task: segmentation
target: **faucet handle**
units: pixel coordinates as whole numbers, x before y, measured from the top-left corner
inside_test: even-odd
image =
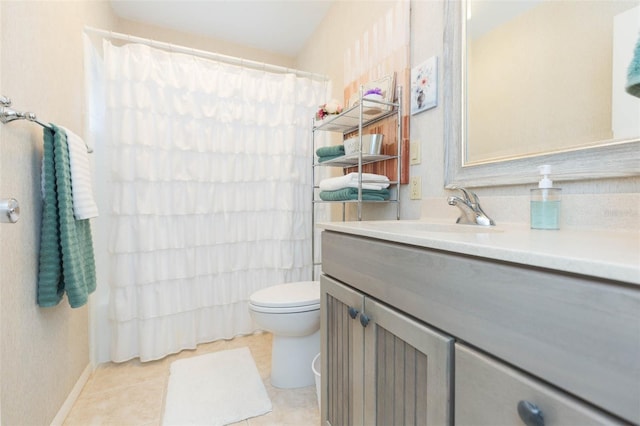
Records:
[[[462,187],[453,187],[452,189],[460,191],[463,195],[463,199],[456,197],[449,197],[448,202],[451,205],[457,205],[465,213],[458,219],[457,223],[474,223],[479,225],[490,226],[496,225],[494,221],[486,215],[481,206],[478,197],[474,192]],[[469,211],[468,211],[462,206],[456,203],[456,199],[463,201]]]
[[[454,190],[458,190],[459,191],[463,194],[464,200],[471,204],[479,204],[477,195],[473,192],[463,187],[453,187]]]

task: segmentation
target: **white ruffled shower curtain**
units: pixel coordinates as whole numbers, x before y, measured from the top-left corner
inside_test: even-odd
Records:
[[[312,149],[310,141],[311,120],[318,105],[326,100],[329,83],[290,75],[271,73],[136,44],[116,46],[104,40],[104,62],[107,140],[109,156],[109,261],[111,341],[111,359],[118,362],[137,357],[144,361],[157,359],[201,343],[256,331],[247,310],[250,293],[273,284],[311,279],[311,179]]]

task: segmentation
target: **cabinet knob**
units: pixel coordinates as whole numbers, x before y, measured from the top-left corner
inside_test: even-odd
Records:
[[[366,327],[368,324],[370,319],[369,318],[366,314],[362,313],[360,316],[360,322],[363,327]]]
[[[355,308],[353,307],[349,307],[348,309],[348,313],[351,318],[354,319],[358,316],[359,311]]]
[[[520,419],[528,426],[544,426],[544,420],[542,411],[534,404],[528,401],[519,401],[517,408]]]

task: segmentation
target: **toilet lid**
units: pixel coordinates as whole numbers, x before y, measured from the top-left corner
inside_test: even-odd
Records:
[[[278,307],[301,307],[314,305],[318,305],[320,300],[320,289],[318,281],[309,281],[305,282],[297,282],[277,285],[265,288],[255,292],[250,296],[250,303],[256,306],[277,308]]]

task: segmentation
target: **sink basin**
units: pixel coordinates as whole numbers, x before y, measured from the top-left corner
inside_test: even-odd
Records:
[[[462,233],[466,234],[471,233],[477,234],[484,233],[488,233],[503,232],[503,231],[493,226],[486,226],[442,223],[434,223],[418,221],[396,221],[394,222],[386,222],[384,228],[384,229],[392,232],[405,233]]]

